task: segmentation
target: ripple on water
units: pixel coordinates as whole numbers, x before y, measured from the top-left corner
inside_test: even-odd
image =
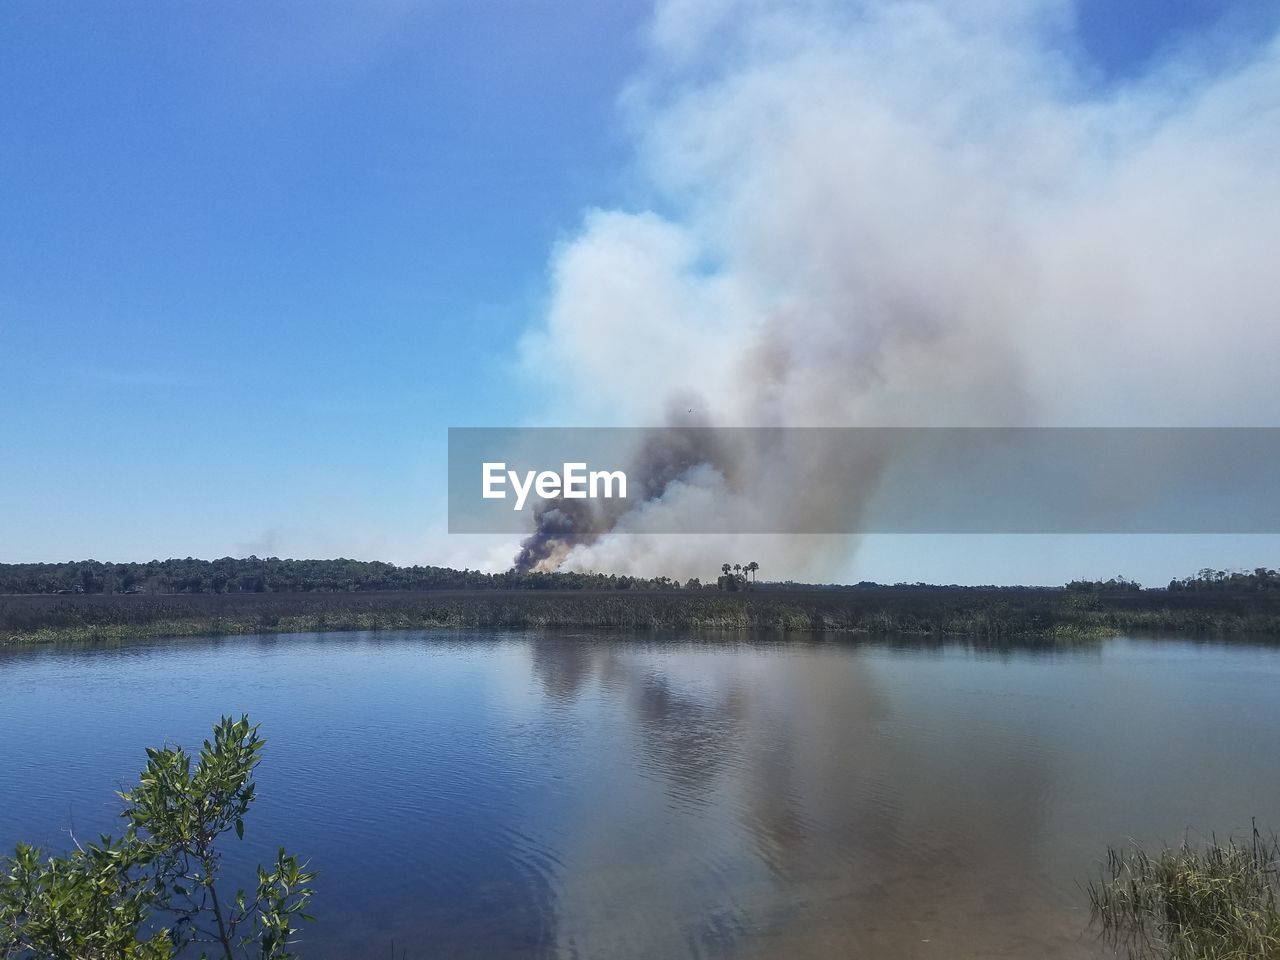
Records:
[[[1255,763],[1280,737],[1280,717],[1263,677],[1280,678],[1280,655],[1256,648],[1143,647],[1141,657],[970,658],[852,645],[633,643],[602,637],[436,636],[421,633],[195,641],[0,658],[0,847],[31,838],[63,846],[71,819],[83,834],[116,825],[113,789],[137,775],[144,746],[166,739],[196,744],[218,713],[247,710],[270,738],[244,851],[255,858],[280,841],[322,870],[316,909],[322,920],[306,934],[306,956],[322,960],[382,954],[393,940],[412,957],[789,957],[1073,958],[1090,955],[1078,882],[1107,842],[1136,833],[1177,838],[1187,826],[1228,831],[1251,816],[1280,826],[1280,769]]]

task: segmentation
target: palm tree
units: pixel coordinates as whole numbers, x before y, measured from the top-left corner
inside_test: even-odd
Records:
[[[745,568],[751,575],[754,584],[756,578],[755,576],[756,572],[759,568],[759,563],[752,561],[747,564]]]
[[[723,563],[721,567],[723,575],[727,576],[730,572],[731,568],[731,564],[727,563]]]

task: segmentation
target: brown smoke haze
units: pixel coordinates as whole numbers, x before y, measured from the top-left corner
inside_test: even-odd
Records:
[[[1280,344],[1280,286],[1274,276],[1280,226],[1280,44],[1170,54],[1130,81],[1102,83],[1061,53],[1073,29],[1071,5],[1058,2],[767,3],[750,0],[672,0],[657,7],[648,43],[648,65],[623,97],[650,208],[592,211],[552,260],[552,298],[545,319],[522,343],[523,367],[549,403],[544,420],[562,425],[919,426],[1119,425],[1273,425]],[[873,495],[885,464],[879,457],[832,464],[785,448],[670,452],[655,441],[632,465],[650,499],[625,514],[569,517],[558,504],[520,556],[521,566],[708,576],[721,562],[768,554],[774,574],[800,577],[820,571],[853,548],[851,538],[644,535],[657,514],[715,516],[731,531],[760,509],[845,518]]]

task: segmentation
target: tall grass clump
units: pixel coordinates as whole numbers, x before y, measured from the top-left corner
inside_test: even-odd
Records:
[[[1224,844],[1214,839],[1197,846],[1189,842],[1151,854],[1137,844],[1130,848],[1110,848],[1099,878],[1089,884],[1088,892],[1094,921],[1100,923],[1105,937],[1132,960],[1280,960],[1280,839],[1262,836],[1255,827],[1249,840],[1228,839]]]

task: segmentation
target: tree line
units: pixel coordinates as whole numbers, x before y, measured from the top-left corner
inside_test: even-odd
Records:
[[[698,589],[703,584],[696,578],[682,582],[667,576],[648,578],[599,573],[556,572],[552,573],[507,571],[498,573],[434,566],[397,566],[386,562],[345,559],[302,560],[254,557],[207,560],[191,558],[129,563],[114,563],[89,560],[54,563],[0,564],[0,594],[215,594],[400,591],[465,589],[645,590]]]
[[[116,563],[87,560],[56,563],[0,563],[0,595],[29,594],[216,594],[407,591],[494,589],[601,590],[736,590],[755,585],[759,563],[721,564],[720,575],[705,582],[695,577],[683,581],[669,576],[644,577],[590,572],[520,572],[513,569],[496,573],[428,565],[400,566],[385,562],[348,559],[303,560],[251,557],[208,560],[192,558]],[[1251,572],[1202,569],[1193,576],[1172,580],[1165,589],[1170,592],[1235,594],[1280,591],[1280,571],[1260,566]],[[1069,592],[1095,594],[1136,594],[1145,590],[1137,581],[1119,575],[1106,580],[1073,580],[1062,588]],[[855,585],[772,582],[759,585],[769,589],[886,589],[885,585],[865,581]],[[898,588],[920,588],[927,584],[898,584]]]
[[[1210,568],[1201,569],[1195,576],[1172,580],[1167,589],[1172,592],[1197,592],[1242,593],[1265,592],[1280,590],[1280,571],[1263,567],[1257,567],[1252,572],[1215,570]]]

